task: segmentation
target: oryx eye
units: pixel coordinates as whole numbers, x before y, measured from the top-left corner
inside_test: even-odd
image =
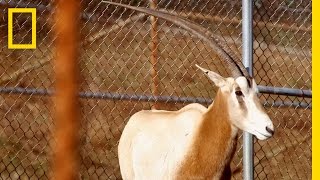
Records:
[[[238,96],[242,96],[243,95],[242,91],[237,90],[236,92],[235,90],[235,94]]]

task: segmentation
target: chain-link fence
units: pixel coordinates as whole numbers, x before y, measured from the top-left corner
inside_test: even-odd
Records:
[[[158,109],[176,110],[191,102],[200,102],[207,105],[215,95],[217,89],[196,69],[195,64],[199,64],[226,76],[230,75],[222,61],[207,45],[181,28],[159,19],[156,26],[152,26],[148,16],[134,11],[105,4],[97,0],[82,0],[83,10],[81,16],[81,60],[80,64],[82,77],[80,99],[82,112],[81,135],[81,162],[80,175],[81,179],[121,179],[117,155],[117,144],[124,126],[131,115],[142,109],[151,109],[156,99]],[[1,48],[0,55],[0,179],[46,179],[50,177],[52,151],[51,146],[53,123],[51,113],[52,103],[50,97],[53,85],[53,68],[51,62],[53,56],[54,40],[52,15],[55,11],[54,4],[46,0],[0,1],[1,12],[0,17]],[[254,76],[257,83],[263,86],[272,86],[306,90],[311,89],[311,1],[275,0],[254,0]],[[262,93],[260,97],[276,128],[276,135],[268,141],[254,141],[254,175],[256,179],[311,179],[311,100],[310,96]],[[213,32],[217,38],[227,43],[240,59],[242,46],[241,33],[241,1],[233,0],[204,1],[196,0],[181,1],[159,0],[156,7],[172,12],[196,22]],[[8,49],[7,39],[8,7],[37,7],[37,48],[32,50],[14,50]],[[31,16],[17,13],[13,17],[14,43],[31,43]],[[238,149],[232,163],[233,179],[242,179],[242,142],[239,138]],[[123,1],[121,3],[139,6],[149,6],[149,1]],[[155,43],[150,34],[153,30],[157,37],[157,46],[150,46]]]

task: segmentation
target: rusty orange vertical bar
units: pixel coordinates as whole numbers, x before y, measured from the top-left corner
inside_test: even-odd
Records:
[[[154,96],[158,96],[159,94],[158,95],[159,82],[157,69],[158,53],[158,37],[157,18],[153,16],[150,16],[151,29],[150,33],[151,37],[151,44],[150,46],[151,50],[151,54],[150,58],[151,62],[151,69],[150,74],[151,72],[152,83],[151,87],[152,93]],[[151,10],[152,9],[156,9],[157,7],[157,0],[149,0]],[[159,104],[156,102],[155,101],[151,109],[157,109],[159,108]]]
[[[78,137],[80,122],[79,118],[78,101],[77,97],[78,91],[78,83],[79,79],[78,74],[78,60],[79,18],[80,5],[79,0],[55,0],[57,8],[55,14],[55,32],[57,37],[56,42],[56,57],[54,61],[55,79],[55,93],[54,102],[55,106],[54,113],[55,126],[54,137],[55,139],[53,163],[53,179],[60,180],[69,180],[78,179],[78,147],[79,137]]]

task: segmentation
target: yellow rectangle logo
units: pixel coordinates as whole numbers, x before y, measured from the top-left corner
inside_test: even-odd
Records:
[[[11,49],[36,49],[36,8],[8,8],[8,48]],[[13,13],[31,13],[32,21],[32,40],[31,44],[13,44]]]

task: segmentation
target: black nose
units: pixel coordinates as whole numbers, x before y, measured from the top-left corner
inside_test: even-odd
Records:
[[[266,131],[270,133],[272,136],[274,134],[274,130],[273,130],[268,127],[266,127]]]

